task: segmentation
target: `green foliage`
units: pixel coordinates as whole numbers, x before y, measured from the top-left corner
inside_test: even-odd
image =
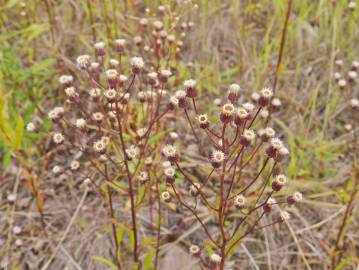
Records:
[[[28,152],[31,150],[30,146],[38,136],[24,136],[24,128],[25,124],[31,121],[35,111],[38,106],[41,99],[46,90],[45,83],[50,79],[53,72],[51,67],[54,63],[54,59],[47,59],[33,63],[25,67],[20,56],[12,48],[4,47],[0,49],[0,102],[1,120],[0,149],[4,154],[2,160],[4,169],[10,162],[11,152],[16,150],[23,146],[25,151]]]
[[[92,256],[92,260],[93,259],[105,265],[111,269],[118,269],[116,265],[109,260],[100,256]]]

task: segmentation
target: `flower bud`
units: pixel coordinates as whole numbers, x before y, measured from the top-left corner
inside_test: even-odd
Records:
[[[268,105],[270,102],[273,95],[273,91],[269,88],[263,88],[260,93],[260,96],[258,100],[258,104],[263,107]]]
[[[124,39],[118,39],[115,41],[116,47],[116,51],[119,53],[124,53],[125,49],[126,40]]]
[[[275,190],[276,192],[280,191],[283,186],[287,183],[287,177],[285,175],[281,174],[279,176],[278,174],[272,184],[272,188],[274,192]]]
[[[303,198],[302,193],[298,192],[294,192],[293,194],[287,197],[287,203],[290,205],[292,205],[302,200]]]
[[[176,90],[176,97],[178,100],[178,106],[181,108],[186,109],[188,106],[189,105],[186,98],[186,92],[182,90],[178,90],[177,92]]]
[[[212,154],[210,160],[213,168],[219,168],[225,159],[225,155],[222,151],[218,150],[215,150]]]
[[[233,105],[234,104],[228,103],[222,107],[222,111],[220,115],[220,121],[221,119],[222,123],[227,124],[231,122],[233,118],[233,116],[235,109]]]
[[[209,123],[207,114],[202,114],[198,116],[198,118],[199,126],[203,129],[205,129],[209,127]]]
[[[184,81],[184,85],[186,93],[186,96],[190,98],[195,98],[197,96],[196,87],[196,81],[192,79]]]
[[[237,102],[239,97],[239,93],[241,89],[239,85],[237,84],[231,84],[228,88],[228,93],[227,97],[230,102],[234,104],[235,103]]]
[[[97,42],[96,44],[95,42],[94,48],[95,46],[95,51],[97,56],[104,56],[105,54],[105,43],[103,42]]]

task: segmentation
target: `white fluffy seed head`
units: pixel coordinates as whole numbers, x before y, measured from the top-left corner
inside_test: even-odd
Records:
[[[153,25],[156,30],[159,31],[163,29],[163,23],[160,21],[157,21],[153,22]]]
[[[342,88],[344,88],[347,84],[346,80],[344,79],[340,79],[338,82],[338,86]]]
[[[179,103],[179,101],[177,97],[175,96],[171,96],[170,98],[170,102],[173,106],[177,107]]]
[[[165,168],[164,173],[167,177],[173,178],[174,177],[176,172],[174,168],[170,166],[170,167]]]
[[[48,114],[48,118],[54,120],[52,119],[56,119],[61,116],[64,112],[64,111],[63,107],[55,107],[55,108],[51,110]]]
[[[354,109],[358,109],[359,107],[359,100],[354,98],[355,99],[351,99],[350,102],[350,106]]]
[[[183,90],[177,90],[175,93],[177,99],[185,98],[186,96],[186,92]]]
[[[244,109],[248,111],[249,113],[253,111],[255,108],[255,107],[252,103],[248,102],[246,103],[245,103],[242,105]]]
[[[94,142],[93,147],[93,148],[95,152],[99,152],[100,153],[104,151],[106,147],[105,143],[101,140],[98,140]]]
[[[124,39],[117,39],[116,41],[115,39],[115,44],[120,47],[124,47],[126,43],[126,40]]]
[[[273,92],[272,89],[266,87],[262,89],[260,93],[261,96],[269,99],[270,98],[273,96]]]
[[[281,147],[277,150],[280,155],[284,156],[289,155],[290,152],[289,151],[286,147],[283,146]]]
[[[301,192],[294,192],[292,196],[295,202],[298,202],[302,200],[303,198],[303,196]]]
[[[104,117],[104,115],[100,112],[96,112],[92,114],[92,119],[95,121],[102,121]]]
[[[283,142],[278,138],[272,138],[270,142],[271,146],[275,149],[278,150],[283,147]]]
[[[94,44],[95,49],[100,50],[105,48],[105,43],[103,42],[98,42]]]
[[[60,166],[56,165],[52,168],[52,172],[55,174],[58,174],[62,172],[63,172],[63,168]]]
[[[64,75],[60,76],[59,80],[60,84],[68,84],[73,82],[73,76],[69,75]]]
[[[161,71],[160,69],[160,75],[163,77],[167,78],[171,76],[172,74],[172,72],[171,71],[166,69],[162,69]]]
[[[220,150],[216,150],[214,151],[213,151],[211,156],[211,160],[216,163],[221,163],[223,162],[225,158],[225,154],[221,151]]]
[[[348,72],[348,76],[351,80],[355,80],[357,77],[357,72],[355,71],[350,71]]]
[[[187,88],[194,88],[196,85],[196,81],[192,79],[188,79],[190,80],[185,80],[184,83],[184,87]]]
[[[214,263],[220,263],[222,261],[222,257],[219,255],[215,253],[214,253],[210,255],[210,260]]]
[[[207,114],[202,114],[198,116],[198,120],[199,124],[207,124],[208,122],[208,118]]]
[[[245,129],[242,136],[246,139],[251,142],[253,142],[254,138],[255,140],[256,135],[254,131],[250,129]]]
[[[13,229],[13,234],[15,234],[16,235],[21,233],[22,232],[22,228],[19,226],[14,226]]]
[[[162,200],[167,201],[171,198],[171,196],[169,192],[167,191],[165,191],[161,193],[161,196]]]
[[[113,80],[117,78],[118,77],[118,73],[116,69],[109,69],[106,71],[106,75],[107,79]]]
[[[265,109],[262,109],[260,113],[260,116],[263,118],[267,118],[269,115],[269,111]]]
[[[242,195],[239,195],[235,197],[234,202],[235,206],[240,207],[241,207],[245,206],[246,202],[246,198]]]
[[[228,90],[230,93],[238,94],[241,89],[240,85],[234,83],[234,84],[229,85]]]
[[[76,60],[78,67],[83,68],[87,68],[90,64],[91,57],[88,55],[81,55],[79,56],[78,56]]]
[[[146,75],[150,78],[150,79],[155,80],[157,79],[158,75],[156,72],[151,72]]]
[[[137,177],[138,181],[143,182],[147,181],[148,179],[148,173],[146,171],[143,171],[139,172],[139,173]]]
[[[32,132],[35,131],[36,127],[34,123],[32,122],[31,122],[26,125],[26,129],[28,132]]]
[[[127,149],[125,151],[127,156],[131,159],[136,159],[139,153],[139,148],[137,146],[133,145],[131,146]]]
[[[169,134],[171,139],[175,140],[179,138],[179,137],[178,133],[174,132],[170,132]]]
[[[271,206],[275,204],[276,204],[276,200],[273,198],[269,198],[267,201],[267,205]]]
[[[253,101],[257,102],[258,101],[260,97],[259,93],[255,92],[251,94],[251,97]]]
[[[354,10],[356,7],[356,3],[354,1],[350,1],[348,5],[348,8],[352,10]]]
[[[53,140],[55,144],[60,144],[64,142],[64,135],[63,137],[62,133],[58,132],[56,133],[54,133],[53,136]]]
[[[116,90],[114,89],[109,89],[104,92],[104,96],[109,100],[114,100],[116,98],[117,94]]]
[[[67,87],[66,89],[65,87],[65,91],[64,89],[66,95],[69,97],[75,97],[77,93],[75,87]]]
[[[189,249],[190,254],[195,255],[197,255],[200,251],[200,250],[199,246],[195,245],[191,245]]]
[[[149,25],[148,24],[148,19],[146,18],[141,18],[139,21],[140,25],[145,26]]]
[[[274,129],[273,129],[269,127],[268,127],[264,129],[264,135],[268,138],[273,138],[275,135],[276,134]]]
[[[249,114],[248,113],[246,109],[242,108],[238,108],[237,111],[237,115],[239,119],[243,119],[242,120],[247,118]]]
[[[80,162],[76,160],[75,160],[71,162],[70,165],[70,169],[74,171],[78,170],[80,167]]]
[[[232,103],[228,103],[224,105],[223,105],[222,109],[222,113],[228,116],[234,115],[233,114],[235,110],[235,108],[233,104]]]
[[[112,67],[118,67],[120,63],[119,62],[118,60],[114,59],[110,59],[110,61],[109,62]]]
[[[172,157],[176,156],[176,148],[172,145],[166,145],[163,149],[162,151],[165,156],[168,157]]]
[[[142,58],[140,57],[134,57],[132,58],[131,59],[131,66],[136,68],[141,69],[144,67],[144,62]]]
[[[142,43],[142,37],[140,36],[135,36],[133,39],[134,43],[137,44],[138,44]]]
[[[126,82],[128,79],[128,77],[122,74],[119,76],[119,81],[122,83]]]
[[[82,118],[78,118],[80,119],[77,119],[75,124],[77,128],[80,128],[81,129],[85,127],[86,125],[86,120]]]
[[[273,98],[271,103],[272,105],[272,106],[276,107],[280,107],[282,103],[280,99],[276,98]]]
[[[280,174],[276,176],[275,181],[278,185],[282,186],[286,185],[287,181],[288,181],[286,176],[282,174]]]
[[[290,214],[289,213],[285,211],[281,211],[280,213],[280,217],[282,221],[285,221],[290,219]]]

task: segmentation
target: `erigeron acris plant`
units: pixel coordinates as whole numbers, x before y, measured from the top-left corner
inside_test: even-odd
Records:
[[[283,198],[280,192],[288,183],[288,179],[283,173],[282,163],[288,156],[289,152],[282,139],[278,138],[275,130],[267,125],[269,116],[280,108],[281,104],[280,100],[273,97],[272,89],[264,88],[259,92],[251,95],[251,101],[246,101],[239,85],[233,84],[229,86],[228,91],[227,103],[223,104],[221,112],[215,112],[217,123],[212,123],[202,104],[198,100],[195,80],[189,80],[184,83],[184,90],[178,90],[175,96],[178,101],[178,110],[183,111],[188,122],[188,126],[201,149],[207,144],[209,153],[206,157],[208,161],[207,164],[198,163],[195,167],[203,167],[201,171],[208,171],[207,176],[199,179],[193,176],[192,170],[183,168],[181,161],[186,159],[186,154],[179,151],[175,145],[168,144],[164,147],[162,152],[165,158],[171,163],[171,167],[166,168],[163,173],[166,178],[168,189],[162,193],[162,199],[166,202],[177,202],[185,215],[193,216],[196,222],[200,223],[207,239],[201,239],[189,247],[190,253],[199,258],[202,266],[208,269],[224,269],[234,250],[243,239],[251,233],[275,224],[279,224],[289,219],[291,215],[282,207],[288,207],[302,200],[302,194],[297,192]],[[210,230],[209,225],[204,223],[202,216],[210,215],[215,223],[215,229]],[[189,192],[185,192],[176,180],[176,176],[184,179]],[[273,216],[271,223],[264,225],[261,221],[265,215]],[[212,251],[207,255],[203,252],[204,246]]]
[[[59,79],[66,101],[62,106],[57,106],[48,111],[48,118],[53,121],[52,144],[57,153],[52,164],[52,171],[55,176],[62,174],[73,175],[102,196],[108,202],[113,238],[116,249],[113,253],[118,270],[133,267],[141,268],[141,254],[146,253],[139,231],[139,221],[136,215],[140,207],[148,202],[150,210],[150,232],[156,236],[153,268],[157,269],[160,243],[161,215],[161,202],[160,183],[157,176],[158,164],[157,158],[154,154],[161,143],[161,139],[165,126],[162,122],[166,115],[177,106],[177,98],[168,96],[175,78],[171,65],[177,65],[184,42],[181,40],[193,26],[192,22],[180,23],[179,18],[165,17],[166,11],[161,9],[160,19],[149,19],[143,18],[139,20],[139,35],[130,40],[121,38],[108,45],[101,41],[94,44],[94,57],[87,54],[77,56],[76,63],[79,70],[76,76],[68,74],[62,75]],[[128,235],[133,238],[132,261],[118,256],[121,243],[117,241],[116,212],[127,213],[125,205],[119,209],[114,209],[114,198],[119,193],[125,194],[124,198],[129,201]],[[30,132],[37,131],[36,123],[29,123],[26,128]],[[69,165],[63,154],[75,156]],[[130,56],[128,51],[138,51],[142,56]],[[156,203],[158,211],[155,221],[152,211]],[[137,48],[128,50],[133,43]],[[113,52],[107,47],[114,47]]]

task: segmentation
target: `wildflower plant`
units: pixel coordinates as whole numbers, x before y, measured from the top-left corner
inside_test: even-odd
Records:
[[[281,206],[288,207],[303,199],[301,193],[297,192],[288,196],[281,195],[281,191],[289,182],[282,169],[289,154],[283,139],[279,137],[274,129],[268,126],[270,117],[281,108],[281,102],[268,87],[246,98],[239,84],[230,84],[225,105],[216,100],[216,111],[208,110],[204,103],[200,101],[197,81],[191,77],[181,83],[176,69],[172,64],[177,65],[184,44],[176,31],[180,27],[181,37],[186,37],[185,32],[193,27],[193,22],[180,23],[168,10],[160,8],[159,13],[160,19],[141,18],[138,22],[139,34],[131,39],[120,38],[109,44],[101,42],[94,43],[94,54],[82,54],[76,58],[77,71],[73,74],[63,74],[59,79],[65,103],[48,111],[48,117],[53,123],[51,145],[57,154],[51,164],[53,176],[64,174],[73,175],[98,194],[107,202],[111,224],[111,232],[115,248],[113,255],[117,269],[141,268],[143,256],[150,257],[154,269],[157,269],[162,240],[161,227],[170,212],[163,210],[176,209],[185,217],[190,216],[203,227],[204,237],[199,236],[189,246],[189,253],[199,259],[204,268],[224,269],[238,244],[249,234],[272,225],[282,223],[291,217]],[[183,139],[171,121],[183,118],[188,124],[187,133],[192,133],[202,157],[207,162],[195,164],[196,170],[186,168],[183,163],[188,157],[186,151],[181,150]],[[119,221],[125,225],[129,240],[132,259],[124,259],[120,249],[123,244],[119,238]],[[148,228],[138,217],[142,206],[148,214]],[[144,227],[151,236],[149,245],[140,232]],[[203,215],[209,215],[214,226],[210,227],[203,219]],[[29,132],[35,131],[34,123],[27,126]],[[263,216],[268,216],[271,222],[264,225]],[[207,175],[198,177],[197,170],[205,171]],[[168,11],[168,17],[160,16]],[[119,193],[124,200],[118,200]]]
[[[111,229],[116,249],[113,253],[115,263],[120,270],[132,266],[141,268],[141,253],[145,253],[146,246],[141,242],[139,230],[140,223],[137,214],[142,206],[147,202],[150,209],[150,231],[157,239],[152,244],[151,250],[155,250],[153,267],[157,270],[160,239],[161,217],[161,202],[171,198],[162,187],[158,174],[159,158],[156,154],[165,132],[166,123],[162,122],[178,105],[178,98],[169,94],[176,80],[173,66],[178,63],[184,43],[181,39],[194,27],[192,22],[180,23],[180,17],[175,17],[167,6],[158,10],[158,18],[143,18],[138,21],[139,35],[131,39],[120,38],[109,44],[102,42],[94,43],[94,54],[84,54],[77,57],[76,61],[77,71],[73,74],[64,74],[59,77],[62,95],[65,99],[64,105],[48,110],[48,118],[54,123],[51,135],[51,145],[56,153],[55,158],[52,163],[52,172],[55,176],[64,173],[74,176],[104,198],[109,206],[109,214],[112,222]],[[120,247],[121,243],[118,239],[118,225],[116,212],[122,212],[121,216],[129,212],[129,219],[124,219],[131,245],[132,260],[123,260],[120,255]],[[124,194],[124,205],[118,209],[114,203],[117,194]],[[175,171],[166,168],[167,179],[174,178]],[[29,123],[26,128],[30,132],[35,132],[34,123]],[[155,221],[152,211],[156,203],[158,211]],[[69,155],[74,156],[70,162],[64,157]],[[168,148],[168,154],[171,155],[173,149]],[[125,208],[129,204],[129,211]],[[135,55],[130,54],[135,51]]]
[[[201,153],[207,161],[194,164],[198,171],[207,172],[204,177],[194,177],[195,172],[181,165],[187,160],[186,154],[180,152],[175,145],[166,145],[163,149],[163,157],[171,163],[171,167],[164,170],[168,188],[165,195],[166,201],[170,201],[169,194],[172,196],[171,201],[176,201],[185,215],[193,216],[201,225],[205,235],[205,239],[197,239],[189,248],[189,252],[200,259],[202,265],[208,269],[224,269],[228,260],[240,242],[249,234],[275,224],[283,223],[291,217],[284,207],[289,207],[302,199],[302,195],[299,191],[288,196],[281,195],[281,191],[289,182],[283,171],[285,159],[290,155],[283,139],[279,138],[275,130],[268,126],[270,115],[278,110],[281,104],[279,99],[273,97],[272,89],[264,88],[258,93],[252,94],[251,99],[246,99],[239,85],[233,84],[228,87],[227,103],[223,104],[221,108],[210,114],[204,105],[198,100],[195,80],[190,80],[183,83],[183,90],[178,90],[175,97],[178,101],[178,110],[182,111],[188,123],[188,128],[197,142]],[[206,223],[202,218],[207,215],[211,216],[215,226]],[[262,222],[264,216],[269,216],[272,221],[266,224]],[[177,178],[184,179],[185,187],[174,176],[175,169]]]

